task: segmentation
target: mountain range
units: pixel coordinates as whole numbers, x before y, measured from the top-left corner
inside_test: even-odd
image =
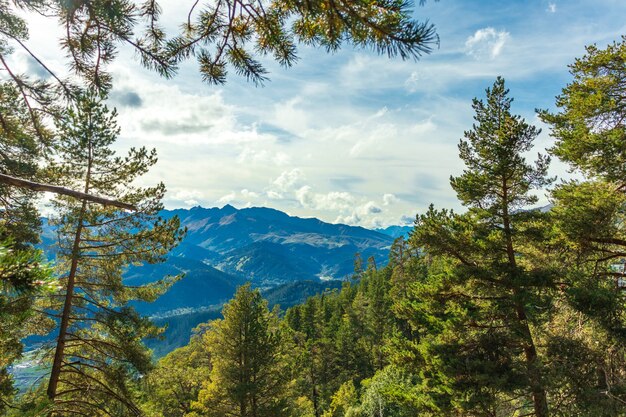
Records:
[[[299,286],[286,287],[292,291],[310,295],[310,288],[323,289],[323,282],[343,280],[353,274],[355,256],[358,252],[363,260],[372,257],[378,266],[386,264],[389,249],[395,237],[408,233],[408,228],[398,227],[376,230],[340,224],[330,224],[314,218],[298,218],[275,209],[259,207],[237,209],[229,204],[221,208],[201,208],[163,210],[160,215],[166,219],[177,215],[187,230],[185,238],[170,254],[164,263],[130,268],[124,277],[129,285],[139,285],[159,279],[166,275],[185,274],[184,278],[173,285],[169,291],[153,303],[136,305],[142,313],[153,315],[171,315],[217,306],[230,299],[238,286],[247,281],[264,290],[295,282],[304,282]],[[44,220],[43,246],[54,246],[54,232]],[[291,299],[300,299],[296,293]]]
[[[364,260],[372,256],[378,264],[386,262],[389,247],[393,242],[393,237],[387,234],[363,228],[339,224],[330,224],[314,218],[298,218],[274,209],[257,207],[240,209],[227,205],[221,208],[203,208],[181,209],[161,212],[163,217],[179,216],[182,225],[188,228],[184,241],[173,251],[172,256],[199,260],[224,272],[250,280],[262,286],[270,286],[290,281],[343,279],[353,272],[354,256],[358,252]]]
[[[258,207],[239,209],[227,205],[221,208],[208,208],[196,207],[189,209],[164,210],[160,213],[163,218],[180,217],[182,227],[187,227],[187,234],[180,244],[170,253],[165,262],[131,267],[125,272],[125,282],[130,285],[139,285],[158,280],[167,275],[178,275],[182,273],[184,277],[153,303],[136,303],[135,307],[143,314],[151,316],[157,324],[168,326],[162,340],[148,342],[159,356],[187,343],[193,328],[199,324],[219,317],[222,305],[233,296],[238,286],[249,281],[261,290],[271,306],[276,305],[286,308],[302,302],[311,295],[340,288],[344,280],[353,275],[355,254],[359,253],[363,262],[372,257],[379,267],[387,264],[389,248],[398,236],[406,237],[411,228],[406,226],[392,226],[385,229],[374,230],[340,224],[330,224],[314,218],[298,218],[274,209]],[[48,254],[53,254],[56,242],[56,231],[43,219],[42,246]],[[27,345],[35,346],[50,339],[50,335],[28,339]]]

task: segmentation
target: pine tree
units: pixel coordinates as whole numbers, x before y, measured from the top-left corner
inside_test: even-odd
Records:
[[[0,173],[6,174],[31,180],[38,180],[41,176],[38,164],[41,160],[42,152],[45,148],[36,138],[36,134],[28,110],[21,99],[19,92],[14,86],[4,81],[0,86]],[[32,191],[21,189],[0,184],[0,215],[3,229],[2,238],[11,237],[18,246],[37,242],[40,223],[39,216],[35,206],[36,197]],[[51,142],[51,134],[49,130],[44,131],[46,142]],[[42,124],[41,120],[36,119],[36,124]]]
[[[193,335],[189,344],[173,351],[158,361],[156,367],[148,374],[145,384],[144,408],[149,416],[176,417],[183,417],[192,411],[191,404],[198,399],[198,395],[204,383],[209,380],[211,368],[211,356],[202,340],[202,333]]]
[[[21,356],[22,348],[21,339],[41,329],[38,323],[39,319],[33,308],[35,298],[48,284],[50,272],[43,261],[41,254],[31,246],[39,240],[40,224],[39,215],[35,205],[36,200],[33,192],[0,184],[0,413],[13,395],[12,379],[8,372],[8,367]],[[40,174],[38,166],[43,148],[34,138],[33,125],[28,110],[20,98],[19,91],[9,83],[4,82],[0,84],[0,173],[16,176],[32,180],[38,178]],[[48,130],[45,134],[46,139],[50,139]]]
[[[509,401],[510,406],[526,409],[528,397],[531,411],[537,417],[548,416],[548,404],[543,365],[537,345],[537,327],[544,319],[541,313],[548,304],[553,274],[548,265],[539,263],[541,242],[545,239],[540,230],[542,212],[524,210],[538,199],[529,192],[550,183],[546,176],[549,159],[540,155],[534,164],[528,164],[523,155],[530,150],[539,130],[510,113],[511,100],[502,78],[498,78],[488,91],[486,101],[475,99],[473,103],[476,122],[459,145],[460,156],[467,166],[462,175],[451,178],[451,183],[461,201],[469,210],[463,215],[432,208],[425,214],[418,216],[411,240],[411,246],[425,250],[428,272],[413,285],[414,306],[404,310],[407,319],[420,331],[422,357],[440,387],[432,386],[435,397],[442,399],[441,388],[456,392],[439,406],[464,409],[481,415],[491,415]]]
[[[571,341],[562,343],[568,347],[559,351],[561,357],[578,356],[585,365],[578,368],[598,376],[582,379],[575,393],[572,408],[585,410],[602,408],[605,415],[620,415],[613,409],[626,409],[626,373],[614,369],[626,367],[626,353],[623,348],[626,341],[626,245],[625,210],[626,200],[626,111],[623,104],[626,99],[626,36],[619,41],[601,49],[594,45],[586,47],[586,55],[576,60],[570,67],[573,79],[556,99],[557,112],[540,111],[539,116],[550,125],[555,144],[551,151],[575,170],[583,175],[584,179],[565,182],[554,189],[552,216],[555,226],[555,244],[560,250],[560,262],[562,266],[562,286],[567,302],[567,308],[576,311],[570,315],[584,317],[585,326],[566,333],[579,342],[580,350],[574,355]],[[563,380],[577,380],[576,373],[570,373],[570,377]]]
[[[145,149],[131,149],[127,156],[118,157],[111,148],[119,132],[115,119],[116,113],[109,111],[96,95],[86,95],[75,108],[70,108],[58,126],[57,162],[51,169],[64,184],[87,193],[108,195],[137,207],[136,211],[130,212],[77,199],[60,197],[55,200],[58,216],[55,222],[59,237],[59,250],[56,261],[60,277],[61,293],[53,297],[48,309],[58,321],[58,331],[47,389],[51,415],[139,415],[140,411],[134,402],[127,382],[139,373],[144,373],[151,365],[150,353],[143,344],[143,338],[158,334],[158,329],[148,320],[137,314],[129,305],[131,300],[153,301],[174,279],[139,287],[124,286],[122,275],[126,267],[132,264],[159,262],[182,237],[177,218],[165,221],[157,217],[165,189],[162,183],[152,188],[140,188],[133,185],[134,181],[148,170],[156,161],[156,154]]]
[[[36,333],[45,333],[45,327],[42,328],[33,307],[35,298],[53,290],[53,286],[51,270],[43,262],[41,253],[31,248],[19,248],[10,240],[0,242],[0,414],[2,414],[16,392],[13,386],[13,379],[8,369],[22,354],[22,339]]]
[[[285,340],[276,312],[270,312],[265,301],[258,290],[254,290],[247,284],[238,288],[234,298],[223,307],[224,319],[212,322],[209,329],[202,338],[211,355],[211,372],[208,381],[199,394],[198,400],[193,406],[196,416],[278,417],[288,415],[290,404],[288,386],[290,379]]]

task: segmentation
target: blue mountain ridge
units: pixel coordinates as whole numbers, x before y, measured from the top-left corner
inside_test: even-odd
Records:
[[[164,263],[130,267],[124,276],[129,285],[140,285],[160,279],[166,275],[185,274],[184,278],[173,285],[168,292],[152,303],[139,303],[135,305],[141,313],[157,316],[178,311],[182,313],[223,304],[234,294],[237,286],[249,281],[259,288],[267,290],[287,283],[304,281],[318,284],[326,281],[343,280],[353,273],[355,255],[359,252],[363,260],[373,257],[379,267],[387,263],[389,249],[395,236],[360,227],[327,223],[315,218],[302,218],[289,215],[276,209],[260,207],[237,209],[229,204],[222,207],[163,210],[160,215],[166,219],[177,215],[188,231],[184,239],[169,255]],[[44,219],[43,246],[53,250],[56,239],[54,231]],[[293,286],[292,291],[300,291],[302,287]],[[389,232],[397,232],[391,227]]]

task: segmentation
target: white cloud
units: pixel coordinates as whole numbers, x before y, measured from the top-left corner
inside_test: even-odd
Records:
[[[417,71],[413,71],[407,79],[405,80],[404,85],[408,91],[412,93],[417,91],[419,84],[423,81],[421,76],[420,75]]]
[[[349,192],[338,192],[334,191],[326,193],[316,193],[311,186],[305,185],[295,191],[295,196],[298,201],[303,207],[315,210],[342,211],[346,210],[354,205],[355,199]]]
[[[181,203],[189,207],[200,205],[202,200],[204,196],[202,192],[198,190],[194,189],[178,189],[167,194],[167,200],[175,204],[180,205]]]
[[[398,198],[393,194],[387,193],[383,195],[383,204],[384,206],[388,206],[398,202]]]
[[[273,200],[279,200],[283,199],[283,195],[277,192],[272,190],[268,190],[266,193],[267,197]]]
[[[283,171],[276,179],[272,181],[272,188],[275,190],[285,192],[292,190],[295,187],[302,183],[305,177],[301,170],[299,168],[295,168],[288,171]]]
[[[279,151],[277,152],[271,151],[267,149],[259,149],[248,145],[243,147],[243,148],[236,161],[243,164],[266,164],[270,163],[279,166],[288,165],[291,159],[289,155],[284,152]]]
[[[299,97],[295,97],[285,102],[277,103],[274,109],[273,124],[289,132],[298,133],[306,129],[308,125],[309,115],[306,111],[299,106],[303,100]]]
[[[236,194],[235,192],[231,192],[221,197],[217,200],[218,203],[225,204],[233,202],[236,198]]]
[[[356,212],[363,216],[373,214],[378,214],[382,212],[382,209],[373,201],[369,201],[366,203],[361,205],[356,208]]]
[[[465,43],[466,53],[471,56],[479,60],[487,58],[490,59],[494,59],[500,55],[506,43],[510,39],[510,34],[505,31],[498,31],[490,26],[476,31],[472,36],[468,37]]]
[[[551,2],[548,5],[547,11],[551,13],[556,13],[557,9],[557,5],[556,4]]]
[[[362,220],[356,213],[352,213],[348,215],[340,215],[335,219],[333,223],[338,223],[350,225],[359,225],[362,221]]]
[[[240,192],[240,193],[244,198],[249,199],[256,199],[260,197],[259,193],[246,189],[242,189]]]

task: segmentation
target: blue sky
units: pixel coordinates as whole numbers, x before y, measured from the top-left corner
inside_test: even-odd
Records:
[[[463,170],[455,146],[472,123],[471,98],[482,95],[498,74],[504,76],[515,100],[512,110],[539,126],[534,108],[553,108],[554,97],[569,80],[567,65],[584,53],[584,46],[595,42],[602,47],[626,34],[626,2],[609,0],[589,1],[463,1],[443,0],[415,8],[415,17],[435,23],[441,45],[418,62],[380,57],[369,51],[346,47],[335,54],[300,46],[300,60],[293,68],[283,69],[266,59],[271,81],[259,89],[233,73],[225,86],[218,87],[202,84],[194,62],[185,64],[176,78],[167,81],[141,68],[131,51],[123,50],[111,68],[115,86],[109,102],[119,109],[122,132],[119,149],[142,145],[157,147],[160,162],[144,180],[147,184],[162,180],[168,185],[167,207],[220,206],[229,203],[237,207],[270,206],[298,216],[314,216],[327,221],[374,227],[407,222],[430,204],[460,209],[448,177]],[[63,55],[56,48],[54,23],[33,17],[30,45],[56,69],[65,70]],[[178,1],[163,2],[166,25],[174,27],[184,10]],[[547,128],[536,143],[539,152],[552,144]],[[552,172],[566,178],[566,167],[555,160]],[[17,52],[13,59],[27,70],[33,65]]]

